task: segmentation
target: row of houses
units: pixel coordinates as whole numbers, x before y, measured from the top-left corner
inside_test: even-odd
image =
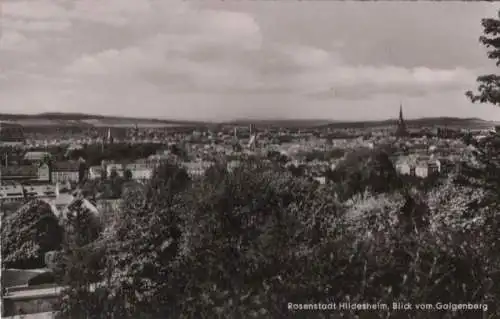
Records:
[[[119,176],[124,177],[128,174],[132,180],[141,181],[150,179],[159,162],[154,162],[140,161],[126,164],[120,163],[103,163],[103,165],[86,168],[81,162],[77,161],[57,162],[49,166],[48,164],[19,166],[9,166],[0,168],[0,179],[3,183],[8,182],[22,184],[31,184],[29,182],[37,182],[40,184],[59,184],[64,185],[70,183],[77,183],[84,178],[93,180],[113,175],[115,173]],[[396,161],[395,167],[398,172],[403,175],[410,175],[425,178],[433,174],[438,174],[443,172],[450,166],[444,160],[436,159],[401,159]],[[180,164],[188,173],[192,177],[202,176],[208,168],[215,163],[208,161],[181,162]],[[318,176],[326,169],[335,169],[335,163],[319,162],[307,163],[308,171],[311,175]],[[227,164],[229,170],[233,169],[240,164],[236,161],[232,161]],[[10,197],[19,195],[8,195],[0,190],[0,198]],[[20,193],[13,189],[11,193],[14,194]],[[302,164],[297,161],[292,164]]]
[[[38,164],[15,166],[5,166],[0,168],[0,184],[10,183],[25,184],[56,184],[65,185],[69,183],[77,183],[84,179],[88,179],[93,180],[111,176],[115,174],[121,177],[128,177],[133,180],[138,181],[143,181],[151,178],[155,169],[163,162],[160,160],[150,160],[144,159],[129,163],[123,163],[103,162],[102,165],[87,167],[84,161],[72,161],[56,162],[48,164],[43,162]],[[195,177],[202,176],[208,168],[215,164],[211,161],[193,161],[189,162],[179,162],[178,164],[185,169],[190,176]],[[293,164],[297,165],[302,164],[307,164],[308,172],[315,176],[319,176],[325,169],[334,169],[335,164],[331,162],[323,162],[317,161],[306,163],[295,161]],[[240,161],[228,161],[227,166],[228,170],[232,170],[240,165]]]
[[[85,168],[82,162],[78,161],[67,161],[63,162],[55,162],[50,164],[46,163],[21,165],[5,166],[0,167],[0,180],[3,182],[9,181],[22,183],[29,182],[52,183],[58,183],[75,182],[79,181],[84,173]]]
[[[402,175],[407,175],[414,176],[422,178],[426,178],[432,175],[447,173],[449,170],[456,166],[452,162],[445,159],[421,159],[417,158],[412,160],[404,159],[396,162],[395,167],[397,172]]]
[[[126,174],[126,171],[129,171],[131,179],[136,180],[146,180],[151,178],[154,170],[154,168],[146,164],[139,163],[123,164],[114,163],[110,163],[99,166],[91,166],[88,170],[88,178],[92,180],[97,179],[103,178],[105,176],[110,176],[114,173],[123,178]]]
[[[421,178],[425,178],[433,174],[438,174],[440,171],[440,167],[437,163],[431,162],[424,163],[420,163],[412,165],[413,164],[404,163],[396,164],[396,169],[401,175],[405,175],[416,176]]]
[[[11,166],[4,166],[0,168],[0,181],[3,183],[10,182],[22,184],[30,183],[65,183],[72,182],[76,183],[80,181],[84,178],[95,179],[99,179],[105,176],[110,176],[115,173],[123,178],[128,170],[132,180],[146,180],[151,178],[155,168],[158,166],[159,162],[137,162],[125,164],[119,163],[105,163],[99,166],[92,166],[88,168],[82,162],[76,161],[68,161],[66,162],[57,162],[50,164]],[[203,175],[206,170],[213,165],[213,162],[198,161],[200,162],[188,162],[180,163],[187,171],[191,176],[198,176]]]
[[[0,185],[0,201],[5,203],[22,201],[28,199],[50,199],[50,200],[58,198],[60,193],[59,190],[59,184],[53,185],[49,184],[41,185],[27,185],[15,184],[11,183],[13,184]]]
[[[126,172],[128,171],[132,180],[147,180],[151,178],[155,169],[162,162],[158,161],[139,161],[125,164],[121,163],[104,163],[100,166],[93,166],[88,169],[88,179],[99,179],[104,176],[110,176],[113,174],[123,177],[127,174]],[[213,162],[205,161],[198,161],[194,162],[183,162],[178,164],[185,169],[190,176],[200,176],[204,174],[206,170],[214,164]]]

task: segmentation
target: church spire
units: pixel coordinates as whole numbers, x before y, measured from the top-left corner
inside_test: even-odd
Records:
[[[396,134],[399,137],[406,136],[407,134],[407,130],[405,121],[403,115],[403,107],[401,101],[400,103],[400,107],[398,124]]]
[[[107,143],[109,144],[113,144],[114,140],[111,132],[111,128],[108,128],[107,135]]]

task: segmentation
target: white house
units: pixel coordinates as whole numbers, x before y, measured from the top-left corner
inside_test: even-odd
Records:
[[[46,184],[48,185],[36,185],[24,186],[24,191],[27,198],[37,198],[41,199],[44,198],[48,198],[52,199],[57,197],[59,194],[58,185],[52,185]]]
[[[151,179],[153,174],[153,168],[149,165],[147,164],[136,163],[127,165],[125,169],[130,171],[132,175],[132,179],[137,180],[144,180]]]
[[[241,166],[241,162],[236,160],[234,160],[227,163],[227,170],[230,171],[231,171]]]
[[[51,178],[52,176],[52,182],[55,183],[78,182],[80,175],[80,163],[76,161],[68,161],[66,162],[56,162],[52,167]]]
[[[45,158],[51,157],[50,153],[42,151],[30,151],[25,154],[23,159],[26,161],[32,162],[35,163],[41,162],[45,160]]]
[[[124,173],[124,166],[123,164],[115,163],[110,163],[106,165],[106,172],[108,177],[112,175],[111,174],[113,171],[117,173],[119,177],[120,176],[123,177]]]
[[[318,177],[314,177],[313,179],[323,185],[326,184],[326,177],[324,176],[320,176]]]
[[[182,165],[186,170],[189,175],[194,176],[202,176],[208,168],[212,166],[214,164],[211,162],[206,162],[202,161],[200,162],[186,162],[182,163]]]
[[[400,174],[405,175],[409,175],[411,172],[411,168],[409,164],[407,163],[400,163],[396,164],[396,169]]]
[[[12,202],[20,201],[24,199],[24,195],[23,188],[21,185],[17,184],[12,184],[14,185],[0,185],[0,201],[7,203]]]
[[[424,164],[420,164],[415,167],[415,175],[422,178],[426,178],[429,174],[428,166]]]
[[[102,178],[102,174],[104,170],[101,166],[91,166],[89,169],[88,175],[89,179],[94,180],[92,179],[97,179]]]
[[[38,168],[38,180],[41,181],[49,182],[51,174],[50,173],[50,168],[48,164],[46,163],[42,163]]]

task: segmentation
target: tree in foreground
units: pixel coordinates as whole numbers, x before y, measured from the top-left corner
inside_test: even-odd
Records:
[[[59,224],[58,219],[54,214],[50,206],[46,203],[40,200],[34,200],[21,208],[13,214],[6,217],[2,222],[1,240],[2,260],[3,266],[10,268],[40,268],[44,267],[44,259],[47,252],[60,249],[63,231]]]
[[[66,288],[62,291],[60,298],[59,307],[60,312],[58,314],[60,318],[83,318],[87,319],[94,318],[103,318],[98,314],[102,311],[105,301],[96,289],[102,279],[101,271],[104,267],[105,260],[105,249],[94,244],[101,234],[102,227],[98,216],[83,205],[73,205],[72,209],[66,214],[63,222],[65,232],[62,252],[55,272],[58,283]]]
[[[481,255],[480,263],[484,265],[480,280],[486,281],[484,289],[489,300],[497,304],[500,297],[500,290],[493,288],[492,282],[500,280],[497,273],[500,256],[496,248],[500,244],[496,229],[500,226],[500,217],[498,213],[500,206],[500,135],[492,134],[475,145],[474,163],[464,165],[456,181],[462,186],[481,190],[480,196],[467,204],[467,214],[475,213],[475,223],[470,223],[463,230],[461,238],[475,238],[468,243],[470,254],[476,253]],[[480,75],[477,79],[478,85],[477,92],[467,91],[466,95],[473,103],[488,103],[500,107],[500,74],[493,74]],[[487,57],[496,63],[496,67],[500,66],[500,10],[495,18],[486,18],[482,20],[483,34],[479,39],[480,43],[487,48]],[[498,309],[489,312],[498,316]]]
[[[131,189],[127,192],[120,219],[115,226],[110,245],[107,247],[108,260],[106,273],[110,276],[108,290],[111,297],[112,311],[115,315],[146,318],[150,315],[161,314],[163,309],[176,298],[173,288],[165,291],[164,287],[172,284],[170,277],[170,268],[178,254],[181,232],[180,217],[185,206],[183,195],[190,182],[185,170],[171,164],[165,163],[158,168],[149,184]]]
[[[429,215],[442,207],[438,197],[435,205],[427,207],[418,193],[403,193],[393,192],[378,194],[366,192],[340,204],[332,185],[320,185],[258,162],[249,162],[231,171],[217,166],[203,178],[191,181],[183,179],[185,172],[174,166],[166,166],[158,170],[151,183],[127,191],[121,218],[107,240],[106,256],[101,274],[106,286],[102,295],[84,293],[67,295],[66,304],[83,307],[82,313],[102,317],[127,318],[286,318],[294,317],[331,318],[331,312],[294,312],[286,308],[288,303],[305,303],[349,301],[353,303],[391,303],[395,301],[418,303],[450,302],[455,303],[490,303],[490,308],[499,301],[500,292],[491,282],[498,281],[499,260],[489,257],[495,248],[493,234],[496,229],[468,230],[431,218],[431,222],[440,222],[437,231],[429,222]],[[91,277],[93,268],[75,258],[74,267],[88,268],[75,272]],[[376,312],[363,312],[361,318],[377,318]],[[345,310],[344,317],[351,318],[353,312]],[[87,276],[79,285],[87,288]],[[458,312],[456,318],[465,314]]]
[[[496,105],[500,105],[500,75],[496,74],[481,75],[477,78],[478,86],[478,92],[474,93],[471,91],[467,91],[466,95],[470,98],[472,102],[489,103]],[[487,55],[489,59],[495,61],[496,65],[500,67],[500,10],[497,18],[486,18],[482,20],[483,34],[478,40],[488,49]]]
[[[481,207],[487,216],[483,216],[487,221],[488,225],[487,229],[493,228],[494,230],[500,223],[500,217],[497,213],[500,207],[500,135],[496,134],[492,134],[479,142],[475,143],[475,148],[474,165],[464,165],[460,178],[460,182],[466,186],[470,186],[481,189],[483,193],[481,201]],[[496,74],[481,75],[477,78],[478,86],[478,92],[474,94],[471,90],[465,93],[470,98],[472,102],[489,103],[500,107],[500,75]],[[497,67],[500,66],[500,9],[496,18],[486,18],[482,20],[483,34],[479,39],[482,45],[488,49],[487,54],[488,58],[494,61]]]

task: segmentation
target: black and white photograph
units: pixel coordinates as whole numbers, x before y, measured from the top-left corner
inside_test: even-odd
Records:
[[[500,3],[447,1],[151,0],[0,0],[0,141],[1,319],[197,319],[298,318],[407,319],[500,318]]]

